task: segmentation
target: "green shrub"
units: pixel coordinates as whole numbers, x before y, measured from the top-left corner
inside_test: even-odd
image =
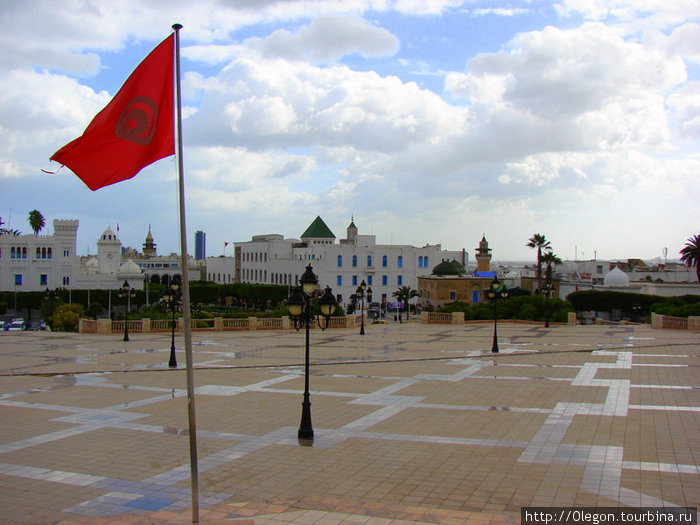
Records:
[[[57,307],[54,312],[52,330],[66,332],[77,332],[79,325],[79,319],[84,316],[84,311],[82,305],[76,304],[62,304]]]

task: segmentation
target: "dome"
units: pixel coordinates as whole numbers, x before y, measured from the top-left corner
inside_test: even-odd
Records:
[[[106,241],[116,241],[118,240],[117,236],[112,229],[108,227],[103,233],[100,238],[101,240]]]
[[[432,270],[432,275],[445,276],[450,275],[454,275],[459,276],[463,274],[464,270],[463,266],[456,261],[443,261],[436,266]]]
[[[605,275],[604,280],[604,286],[607,287],[621,288],[625,288],[629,287],[629,280],[627,276],[619,267],[615,267],[609,272]]]
[[[123,275],[137,275],[141,274],[141,268],[137,264],[133,262],[134,261],[130,259],[125,262],[121,264],[119,268],[118,275],[122,276]]]

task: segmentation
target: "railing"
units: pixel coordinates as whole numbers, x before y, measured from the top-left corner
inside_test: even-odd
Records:
[[[257,329],[283,329],[283,322],[282,318],[257,318]]]
[[[152,332],[171,331],[173,322],[172,320],[151,320],[151,325],[150,327]],[[177,323],[176,326],[177,329]]]
[[[427,323],[432,324],[453,324],[453,313],[448,313],[426,312],[423,318]]]
[[[224,318],[222,321],[222,330],[248,330],[249,326],[249,320],[241,318]]]
[[[653,313],[651,314],[652,328],[659,329],[676,329],[696,331],[700,331],[700,316],[692,316],[685,318],[669,316]]]
[[[667,316],[663,316],[662,323],[662,328],[677,329],[683,329],[688,330],[688,318],[683,318]]]

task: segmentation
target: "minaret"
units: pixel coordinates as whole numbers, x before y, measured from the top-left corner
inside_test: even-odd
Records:
[[[355,224],[354,223],[354,216],[353,216],[350,224],[347,228],[347,234],[346,236],[348,241],[352,243],[355,243],[357,239],[358,230]]]
[[[475,257],[477,261],[477,272],[490,272],[490,261],[492,257],[490,252],[492,251],[488,246],[488,242],[485,238],[485,234],[484,233],[478,247],[475,251]]]
[[[145,257],[152,257],[156,256],[156,244],[152,241],[154,241],[151,231],[151,226],[149,225],[148,233],[144,244],[143,245],[143,253]]]

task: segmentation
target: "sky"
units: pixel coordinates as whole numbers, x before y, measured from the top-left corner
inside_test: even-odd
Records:
[[[118,228],[123,245],[141,249],[150,225],[160,255],[180,251],[175,157],[157,161],[129,180],[92,192],[66,167],[51,175],[50,155],[81,134],[144,57],[180,23],[184,162],[188,251],[193,254],[195,230],[207,233],[207,256],[233,255],[232,243],[270,232],[296,239],[319,214],[339,239],[353,218],[361,234],[375,234],[378,244],[441,244],[444,249],[473,251],[484,234],[496,260],[536,260],[536,252],[525,245],[534,233],[544,234],[560,259],[663,258],[675,259],[689,237],[700,232],[700,4],[695,0],[562,0],[557,2],[489,0],[2,0],[0,20],[0,218],[12,228],[31,233],[26,216],[35,208],[45,216],[49,235],[53,219],[79,219],[78,253],[96,253],[96,240],[107,227]]]

